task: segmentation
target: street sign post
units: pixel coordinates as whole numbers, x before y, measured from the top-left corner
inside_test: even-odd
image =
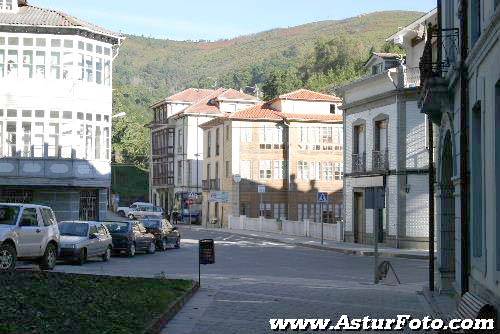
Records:
[[[321,229],[321,243],[323,246],[324,242],[324,228],[323,209],[323,205],[324,203],[328,203],[328,193],[324,192],[318,192],[317,197],[317,201],[320,205],[320,209]]]
[[[266,191],[266,186],[264,185],[258,185],[258,192],[260,195],[260,211],[259,209],[260,215],[258,216],[262,217],[263,215],[263,195]]]
[[[201,265],[215,264],[215,244],[213,239],[201,239],[203,240],[199,240],[199,284],[201,287]]]
[[[365,209],[373,209],[374,213],[374,264],[375,270],[374,281],[377,285],[379,281],[378,268],[378,260],[378,251],[379,235],[380,231],[379,222],[380,217],[379,214],[379,210],[385,208],[385,187],[377,187],[375,188],[366,188],[365,193],[366,198],[365,203]]]

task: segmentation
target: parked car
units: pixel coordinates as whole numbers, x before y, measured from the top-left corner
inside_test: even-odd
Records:
[[[60,238],[59,230],[55,216],[51,208],[44,206],[25,204],[0,204],[0,272],[11,271],[15,269],[17,260],[28,260],[37,262],[42,270],[50,270],[55,267],[58,253]]]
[[[128,207],[118,207],[117,212],[120,216],[127,217],[130,219],[139,219],[147,215],[151,215],[159,217],[163,217],[163,208],[157,207],[150,203],[137,202]]]
[[[109,261],[113,247],[111,235],[103,223],[96,222],[74,221],[67,221],[59,223],[59,230],[61,235],[59,259],[67,261],[75,262],[80,265],[84,264],[88,258],[95,257],[101,257],[104,262]]]
[[[124,253],[131,257],[135,256],[137,251],[144,251],[149,254],[155,253],[156,247],[155,236],[152,234],[147,232],[146,227],[137,221],[125,221],[123,222],[105,222],[105,224],[112,236],[113,249],[113,253],[123,254]]]
[[[170,245],[176,248],[180,248],[181,237],[177,227],[174,227],[168,220],[159,218],[154,216],[147,216],[140,221],[145,227],[147,231],[155,236],[157,250],[165,251]]]

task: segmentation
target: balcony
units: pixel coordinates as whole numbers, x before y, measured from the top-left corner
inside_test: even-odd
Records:
[[[210,182],[210,190],[212,190],[219,191],[220,189],[220,179],[211,179]]]
[[[363,153],[359,154],[352,154],[352,173],[362,173],[366,172],[366,153]]]
[[[375,171],[386,171],[389,169],[388,150],[380,151],[375,151],[375,149],[372,153],[372,170]]]
[[[220,179],[211,179],[209,180],[202,180],[202,190],[205,191],[219,191],[220,189]]]

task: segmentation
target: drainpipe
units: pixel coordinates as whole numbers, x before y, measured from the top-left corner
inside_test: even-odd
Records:
[[[469,202],[468,197],[469,190],[468,169],[468,107],[469,103],[468,98],[468,70],[466,64],[468,53],[468,0],[462,0],[460,11],[460,26],[461,48],[460,52],[461,56],[460,73],[460,146],[461,153],[460,160],[460,182],[461,186],[460,193],[461,219],[461,257],[462,261],[461,276],[461,289],[462,295],[468,291],[468,276],[470,268],[469,243],[468,218],[469,213],[468,206]]]

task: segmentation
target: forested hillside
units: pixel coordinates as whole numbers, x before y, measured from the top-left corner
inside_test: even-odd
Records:
[[[257,85],[267,98],[302,86],[321,91],[332,91],[337,86],[363,75],[362,65],[371,50],[398,50],[385,42],[385,38],[423,14],[416,12],[392,11],[373,13],[338,21],[323,21],[295,27],[278,29],[228,40],[210,42],[204,41],[174,41],[132,36],[127,36],[114,66],[114,103],[115,113],[125,111],[128,116],[115,122],[113,137],[114,148],[120,161],[145,165],[149,148],[148,129],[143,126],[150,121],[149,105],[154,101],[187,87],[211,88],[221,86],[238,89]]]

